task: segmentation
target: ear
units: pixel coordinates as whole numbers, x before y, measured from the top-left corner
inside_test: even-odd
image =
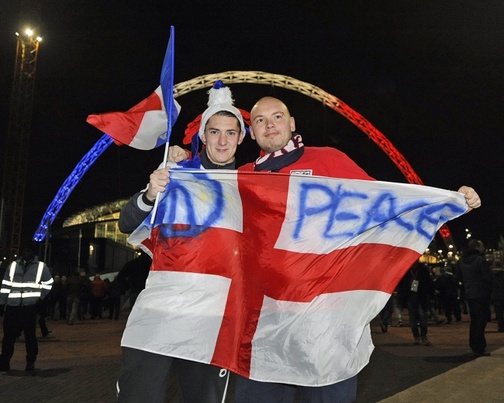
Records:
[[[254,134],[252,126],[249,126],[249,130],[251,138],[254,140],[256,140],[256,138]]]
[[[245,137],[245,131],[242,131],[240,134],[239,139],[237,143],[239,146],[242,143]]]
[[[291,117],[290,120],[290,125],[291,131],[293,131],[294,133],[295,129],[295,121],[294,117]]]
[[[201,140],[203,144],[206,144],[206,135],[204,132],[201,137]],[[197,133],[196,135],[198,135]]]

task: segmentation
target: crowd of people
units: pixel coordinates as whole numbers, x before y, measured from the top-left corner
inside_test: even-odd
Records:
[[[467,248],[459,259],[443,266],[433,266],[418,262],[414,264],[401,281],[396,291],[380,314],[380,324],[382,332],[386,333],[388,328],[392,323],[393,313],[397,318],[397,325],[402,326],[402,309],[406,307],[415,344],[431,345],[427,335],[429,322],[439,325],[448,325],[461,322],[463,314],[469,314],[471,323],[469,345],[475,355],[487,355],[486,346],[484,335],[486,324],[494,320],[498,323],[498,332],[504,332],[504,270],[500,259],[496,258],[486,259],[485,254],[485,247],[480,240],[473,239],[468,242]]]
[[[77,320],[96,319],[106,318],[115,320],[119,319],[120,312],[124,309],[129,309],[134,303],[136,298],[144,287],[150,265],[150,257],[142,253],[140,257],[127,262],[121,270],[113,277],[112,281],[107,277],[103,278],[99,273],[89,277],[84,271],[76,271],[70,276],[55,274],[52,288],[46,298],[38,303],[39,309],[39,324],[43,337],[51,334],[46,325],[45,319],[54,320],[64,320],[69,325],[73,325]]]

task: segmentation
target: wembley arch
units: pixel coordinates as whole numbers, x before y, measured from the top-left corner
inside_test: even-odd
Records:
[[[227,84],[261,84],[283,88],[297,92],[316,100],[343,116],[368,136],[394,163],[409,183],[422,185],[423,182],[406,159],[385,136],[364,117],[337,97],[314,85],[289,76],[259,71],[228,71],[203,75],[174,85],[174,99],[194,91],[209,88],[216,80],[220,80]],[[80,161],[63,184],[47,209],[32,240],[39,242],[44,240],[52,223],[66,200],[82,177],[94,162],[114,141],[105,133]],[[454,245],[450,231],[445,223],[439,231],[446,245]]]

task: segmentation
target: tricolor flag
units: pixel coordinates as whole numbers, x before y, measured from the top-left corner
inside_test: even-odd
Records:
[[[111,137],[117,145],[124,145],[143,150],[149,150],[165,144],[169,141],[172,127],[175,123],[181,108],[179,104],[173,99],[174,47],[174,28],[171,26],[171,33],[162,68],[161,77],[161,85],[147,98],[125,112],[115,112],[89,115],[86,121]],[[166,110],[171,111],[168,115]]]
[[[220,366],[253,380],[312,386],[322,386],[345,380],[357,374],[369,361],[373,348],[369,323],[378,314],[405,273],[427,247],[442,224],[463,214],[467,209],[463,195],[456,192],[416,185],[310,176],[216,170],[172,170],[170,184],[160,203],[156,223],[150,234],[153,262],[146,289],[141,293],[130,314],[122,341],[123,346]],[[128,239],[137,245],[150,231],[148,217],[143,225]]]

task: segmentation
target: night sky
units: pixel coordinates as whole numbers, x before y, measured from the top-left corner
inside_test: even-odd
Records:
[[[463,229],[467,228],[490,247],[496,247],[500,234],[504,234],[503,104],[504,96],[504,3],[499,0],[471,2],[446,1],[291,1],[287,2],[255,1],[200,1],[55,0],[41,2],[41,24],[36,33],[43,37],[37,67],[22,238],[30,239],[58,189],[79,161],[103,134],[85,122],[88,114],[126,110],[148,96],[157,86],[171,25],[175,26],[175,84],[203,75],[234,70],[256,70],[290,76],[317,86],[336,96],[365,117],[392,142],[407,159],[426,185],[455,190],[463,183],[474,187],[482,197],[483,207],[448,224],[459,248],[465,244]],[[318,102],[294,91],[264,85],[230,84],[238,108],[249,109],[261,96],[274,95],[286,102],[307,145],[336,147],[345,152],[376,179],[403,182],[407,181],[392,162],[366,135],[337,113]],[[163,150],[141,151],[112,145],[89,170],[62,208],[54,225],[61,225],[64,219],[89,207],[129,196],[146,185],[150,173],[161,162]],[[15,31],[20,31],[20,1],[0,0],[0,144],[3,156],[16,47]],[[171,143],[180,144],[186,124],[206,108],[206,92],[201,90],[178,98],[183,110],[173,130]],[[259,149],[248,139],[239,149],[238,164],[254,159]]]

